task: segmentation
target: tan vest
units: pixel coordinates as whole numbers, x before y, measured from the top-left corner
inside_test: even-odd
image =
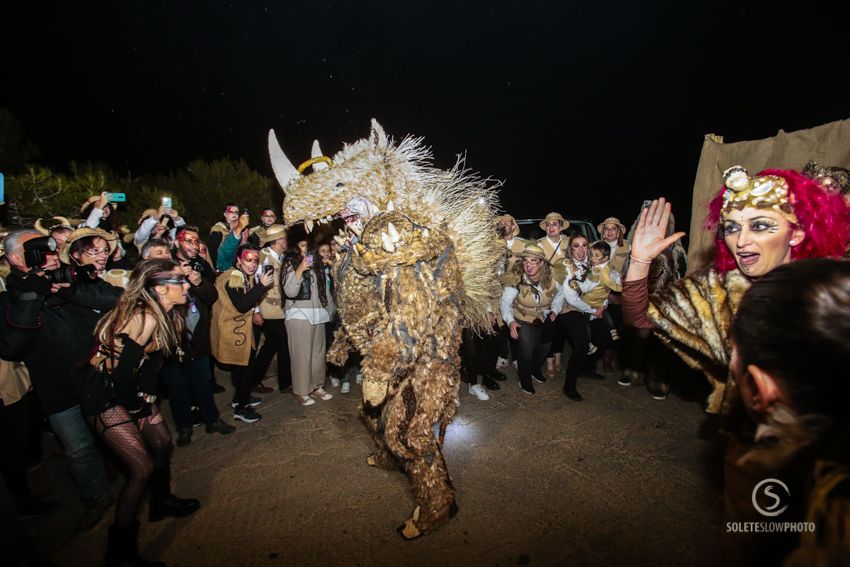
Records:
[[[31,390],[31,384],[28,370],[24,364],[19,362],[0,360],[0,398],[4,405],[8,406],[21,400]]]
[[[514,318],[525,323],[530,323],[537,319],[544,320],[544,310],[550,309],[553,300],[558,291],[554,279],[550,279],[550,287],[544,290],[538,304],[534,290],[531,286],[520,284],[516,286],[519,292],[515,300],[514,307]]]
[[[560,238],[560,247],[556,243],[554,246],[547,236],[545,236],[537,240],[538,245],[543,249],[546,258],[549,263],[552,264],[563,261],[567,253],[568,247],[568,238],[562,235]],[[558,247],[556,251],[556,246]]]
[[[213,304],[210,336],[212,353],[218,362],[225,364],[230,364],[247,367],[253,342],[253,327],[252,323],[253,309],[245,313],[241,313],[234,307],[226,290],[226,286],[236,289],[242,289],[245,285],[245,275],[235,267],[224,272],[217,278],[215,286],[218,292],[218,300]]]
[[[514,265],[519,259],[519,254],[523,251],[527,241],[519,237],[514,237],[512,245],[508,248],[507,241],[502,240],[507,249],[506,273],[511,271]]]
[[[270,247],[265,247],[260,250],[261,264],[265,263],[274,266],[274,275],[273,286],[264,296],[259,305],[261,313],[264,319],[284,319],[285,315],[284,310],[284,300],[281,288],[281,264],[276,253]]]

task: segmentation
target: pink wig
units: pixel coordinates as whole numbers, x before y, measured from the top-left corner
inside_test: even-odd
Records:
[[[804,231],[805,235],[803,242],[791,249],[792,259],[831,257],[843,257],[850,243],[850,210],[841,195],[826,190],[817,182],[793,170],[766,169],[755,176],[770,175],[783,177],[787,182],[794,212],[799,222],[795,227]],[[734,256],[725,243],[720,225],[721,210],[723,205],[723,195],[726,189],[724,186],[709,204],[709,213],[704,227],[715,232],[716,266],[721,273],[737,268]]]

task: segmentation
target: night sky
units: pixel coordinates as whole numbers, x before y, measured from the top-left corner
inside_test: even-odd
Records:
[[[469,167],[504,181],[502,207],[517,216],[541,216],[550,210],[597,221],[613,213],[629,223],[644,198],[664,193],[679,204],[680,223],[687,220],[692,185],[704,134],[715,131],[730,141],[760,138],[850,117],[848,19],[835,2],[808,1],[780,11],[776,3],[710,2],[701,7],[688,2],[447,2],[398,0],[394,2],[140,2],[21,3],[4,9],[1,106],[10,108],[41,152],[40,162],[63,169],[70,160],[104,162],[120,173],[164,173],[184,166],[194,158],[242,157],[257,171],[272,176],[265,144],[268,128],[275,127],[285,151],[296,164],[308,157],[311,139],[319,138],[326,153],[335,153],[343,142],[367,136],[370,117],[378,118],[390,135],[419,134],[433,147],[438,166],[451,166],[456,154],[467,152]]]

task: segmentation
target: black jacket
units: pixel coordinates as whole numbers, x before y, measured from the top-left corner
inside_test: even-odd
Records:
[[[184,340],[183,349],[185,354],[184,361],[192,361],[211,354],[210,339],[210,309],[218,297],[218,293],[214,285],[202,277],[201,285],[197,286],[192,285],[188,291],[194,304],[194,308],[198,311],[199,319],[194,331]],[[191,303],[187,308],[192,309]]]
[[[92,370],[88,362],[95,345],[94,328],[99,319],[114,306],[123,290],[100,280],[96,282],[75,284],[54,294],[45,294],[43,290],[33,291],[21,272],[14,270],[7,280],[7,292],[0,294],[0,311],[2,318],[0,325],[0,358],[23,361],[27,366],[36,393],[46,414],[57,413],[80,403],[82,385]]]

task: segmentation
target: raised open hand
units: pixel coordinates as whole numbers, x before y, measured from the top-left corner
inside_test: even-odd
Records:
[[[668,247],[685,236],[685,232],[677,232],[670,236],[666,236],[671,210],[671,204],[666,202],[663,197],[652,201],[649,209],[643,209],[631,243],[632,248],[631,253],[633,260],[642,263],[647,263],[659,255]]]

